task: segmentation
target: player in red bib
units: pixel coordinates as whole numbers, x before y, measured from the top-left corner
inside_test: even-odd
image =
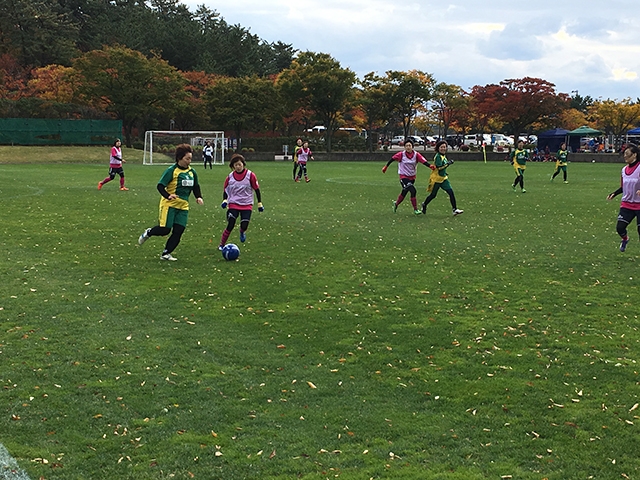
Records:
[[[254,173],[245,168],[246,162],[243,156],[237,153],[232,155],[229,165],[232,171],[225,179],[223,197],[222,208],[228,208],[227,213],[227,226],[223,232],[220,241],[219,250],[222,250],[227,241],[230,234],[233,229],[238,218],[240,218],[240,241],[245,242],[253,206],[254,192],[258,202],[258,211],[263,213],[264,209],[261,200],[261,193],[257,178]]]
[[[128,191],[128,189],[125,185],[125,177],[122,164],[127,162],[122,158],[121,145],[121,140],[116,139],[111,150],[110,161],[109,176],[98,183],[98,191],[107,183],[114,179],[117,173],[120,177],[120,191]]]
[[[408,139],[404,144],[404,151],[396,153],[392,157],[382,169],[384,174],[393,161],[398,162],[398,172],[402,189],[397,199],[393,203],[393,212],[396,212],[398,205],[400,205],[408,193],[410,194],[410,200],[415,214],[418,215],[423,213],[418,209],[416,197],[417,193],[415,186],[417,163],[421,163],[427,166],[433,170],[436,167],[432,165],[419,153],[414,151],[412,142]]]
[[[298,183],[303,175],[307,184],[310,180],[307,173],[307,163],[309,160],[313,160],[313,155],[306,140],[301,147],[296,147],[295,158],[297,158],[298,169],[298,173],[294,180]]]
[[[617,195],[622,194],[621,204],[617,220],[616,229],[621,238],[621,243],[619,249],[621,252],[625,252],[629,238],[627,232],[627,228],[634,218],[636,219],[639,237],[640,235],[640,156],[639,158],[640,148],[634,144],[630,144],[624,151],[623,155],[626,165],[622,168],[621,177],[621,187],[608,195],[606,200],[611,200]]]

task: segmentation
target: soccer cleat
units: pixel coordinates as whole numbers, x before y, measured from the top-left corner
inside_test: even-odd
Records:
[[[149,233],[151,229],[149,228],[148,228],[140,235],[138,241],[139,245],[141,245],[146,242],[149,238]]]
[[[101,189],[103,185],[103,184],[101,181],[99,182],[98,183],[97,189],[100,190],[101,190]]]
[[[174,257],[169,253],[165,253],[160,256],[161,259],[167,261],[175,261],[178,259]]]
[[[414,212],[415,215],[422,215],[422,211],[418,209],[415,209]]]
[[[512,188],[515,193],[516,191],[516,185],[512,185]]]
[[[619,248],[620,252],[624,252],[629,241],[629,240],[628,236],[626,239],[622,239],[621,243]]]
[[[426,203],[422,203],[421,205],[422,209],[422,214],[426,214],[427,207]]]
[[[129,189],[127,187],[123,186],[121,188],[120,186],[120,191],[128,191]]]
[[[396,201],[393,201],[393,205],[392,208],[394,213],[396,213],[397,209],[397,206]]]
[[[462,214],[464,211],[460,209],[456,209],[458,208],[454,209],[453,209],[452,213],[454,217],[455,216]]]
[[[298,177],[296,177],[295,180],[295,182],[300,182],[300,178]]]
[[[526,193],[526,190],[524,188],[520,191],[523,193]]]
[[[244,243],[246,240],[246,233],[242,231],[240,231],[240,233],[239,237],[241,242]]]
[[[569,182],[565,180],[564,183],[564,184],[568,184]]]
[[[310,182],[310,179],[307,177],[305,177],[305,182],[308,183]]]
[[[551,175],[550,181],[553,182],[554,178],[555,178],[554,175]]]
[[[224,247],[224,245],[219,245],[218,248],[219,251],[222,251]]]

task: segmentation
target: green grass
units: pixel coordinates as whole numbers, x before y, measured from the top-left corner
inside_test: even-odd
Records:
[[[222,183],[229,168],[198,169],[206,205],[192,205],[187,231],[175,253],[178,263],[158,260],[165,239],[153,238],[139,248],[137,236],[156,221],[158,196],[155,186],[163,168],[126,164],[128,192],[118,192],[117,181],[95,190],[108,168],[103,164],[1,165],[0,188],[3,206],[0,271],[0,440],[32,478],[80,479],[113,478],[322,479],[326,478],[465,479],[501,478],[528,479],[637,478],[640,474],[638,419],[638,268],[640,249],[634,225],[627,253],[619,253],[615,226],[618,204],[604,199],[619,183],[620,164],[569,164],[569,185],[549,181],[552,164],[531,164],[526,171],[526,194],[511,192],[512,168],[506,163],[457,162],[448,172],[464,215],[454,218],[444,191],[431,204],[426,216],[414,216],[407,200],[394,216],[390,204],[400,191],[396,175],[373,163],[310,163],[311,184],[293,184],[290,163],[252,163],[261,184],[265,213],[255,213],[239,261],[225,262],[216,248],[226,222],[220,204]],[[419,201],[424,200],[428,169],[418,170]],[[238,244],[237,229],[229,240]]]

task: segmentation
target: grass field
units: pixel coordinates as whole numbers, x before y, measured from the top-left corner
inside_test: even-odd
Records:
[[[172,263],[158,259],[165,241],[155,237],[138,247],[138,234],[156,223],[158,196],[155,186],[164,167],[125,164],[129,192],[119,192],[115,181],[96,191],[107,166],[81,162],[74,164],[0,164],[0,190],[3,206],[0,281],[0,441],[33,479],[209,479],[372,478],[415,479],[639,479],[638,296],[640,245],[634,226],[627,252],[619,253],[615,224],[619,203],[604,200],[619,184],[620,164],[569,164],[569,184],[548,182],[552,164],[531,164],[526,171],[526,194],[511,192],[512,170],[508,163],[457,163],[448,170],[463,215],[453,218],[444,191],[430,206],[426,216],[414,216],[407,200],[393,215],[390,204],[400,191],[396,175],[374,163],[310,163],[311,184],[292,183],[290,162],[249,164],[260,180],[266,212],[254,215],[239,261],[225,262],[216,248],[226,221],[219,205],[226,168],[198,169],[206,205],[192,204],[189,225]],[[418,177],[419,201],[424,200],[428,169],[420,168]],[[236,229],[229,240],[239,244]]]

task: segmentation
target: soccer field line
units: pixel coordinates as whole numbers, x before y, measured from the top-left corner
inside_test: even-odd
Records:
[[[376,182],[366,182],[354,181],[350,179],[346,178],[328,178],[324,181],[332,183],[347,184],[359,185],[378,186],[389,186],[389,184],[385,182],[386,183]],[[395,186],[395,184],[392,185]]]
[[[4,480],[30,480],[28,475],[19,467],[17,461],[11,456],[6,448],[0,443],[0,477]]]
[[[4,197],[2,198],[9,199],[13,199],[25,197],[38,196],[42,195],[45,191],[44,189],[36,187],[32,187],[27,185],[25,187],[32,190],[32,192],[8,197]],[[2,190],[0,190],[0,194],[2,194]]]

